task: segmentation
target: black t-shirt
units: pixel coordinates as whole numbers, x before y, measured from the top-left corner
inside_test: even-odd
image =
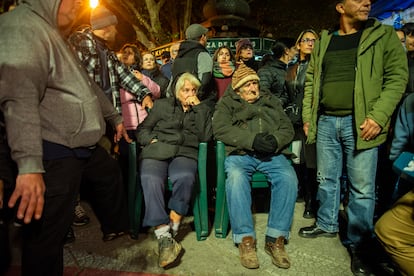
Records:
[[[323,113],[330,115],[343,116],[352,114],[353,110],[353,97],[355,81],[356,63],[358,47],[362,31],[361,31],[348,35],[343,35],[343,36],[336,34],[333,35],[329,44],[322,65],[322,91],[321,106]]]

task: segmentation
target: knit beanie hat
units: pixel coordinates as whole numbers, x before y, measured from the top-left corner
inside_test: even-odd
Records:
[[[198,40],[202,35],[207,33],[208,31],[208,29],[199,24],[192,24],[187,28],[185,32],[186,36],[186,39],[191,40]]]
[[[108,26],[112,25],[116,25],[118,22],[117,17],[109,10],[105,7],[101,5],[100,5],[91,11],[90,19],[90,23],[93,31],[94,30],[101,29]]]
[[[241,49],[247,46],[250,46],[253,50],[253,45],[251,41],[250,40],[246,38],[243,38],[239,40],[235,43],[236,49],[236,55],[239,56]]]
[[[247,82],[253,80],[257,80],[259,81],[260,79],[256,72],[245,64],[241,63],[238,68],[234,73],[232,77],[232,86],[233,90],[235,90],[241,87]]]

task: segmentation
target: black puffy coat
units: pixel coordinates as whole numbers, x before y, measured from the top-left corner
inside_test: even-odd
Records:
[[[265,93],[269,93],[274,95],[280,100],[283,107],[285,107],[288,101],[288,98],[286,90],[285,81],[287,70],[287,65],[279,60],[273,60],[268,62],[262,67],[258,71],[258,75],[260,79],[260,90]]]
[[[198,146],[200,142],[208,142],[212,136],[211,109],[203,102],[191,108],[189,111],[185,112],[176,98],[165,98],[154,101],[154,105],[148,116],[138,128],[137,133],[137,140],[143,147],[141,155],[142,159],[149,159],[164,160],[175,157],[180,156],[188,157],[197,160],[198,154]],[[152,139],[157,139],[157,142],[151,143]]]
[[[165,98],[166,96],[167,90],[169,83],[169,79],[166,78],[158,68],[155,68],[151,70],[142,70],[142,73],[147,76],[153,81],[156,83],[160,86],[160,98]]]

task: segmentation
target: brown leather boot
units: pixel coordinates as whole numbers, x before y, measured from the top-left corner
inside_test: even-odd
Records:
[[[259,263],[256,252],[256,242],[252,236],[242,238],[242,244],[241,242],[238,246],[240,255],[241,264],[245,267],[251,269],[255,269],[259,267]]]
[[[283,236],[281,236],[277,238],[275,243],[267,242],[265,246],[265,252],[271,256],[272,258],[272,263],[278,267],[286,269],[290,267],[290,260],[287,253],[286,252],[284,247],[285,239]]]

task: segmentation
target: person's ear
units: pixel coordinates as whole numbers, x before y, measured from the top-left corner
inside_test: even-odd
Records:
[[[345,12],[344,9],[344,5],[341,1],[341,3],[337,3],[336,5],[336,9],[338,13],[343,14]]]

